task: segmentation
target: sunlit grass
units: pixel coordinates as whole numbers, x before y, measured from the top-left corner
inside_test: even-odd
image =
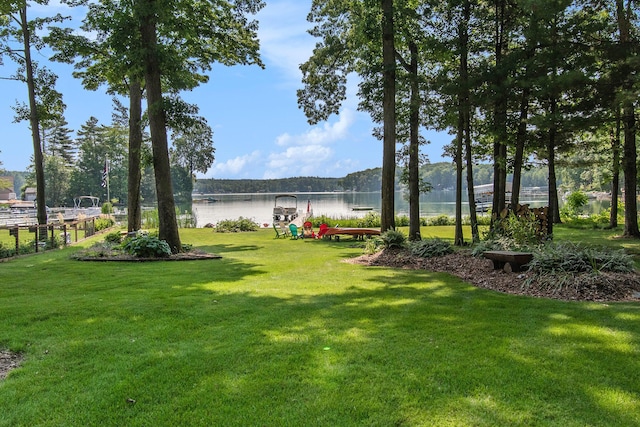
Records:
[[[0,426],[21,426],[273,425],[389,426],[604,425],[629,426],[640,425],[640,306],[636,303],[573,303],[500,294],[476,288],[446,274],[353,265],[342,260],[362,254],[362,243],[347,238],[337,241],[275,239],[273,230],[237,234],[188,229],[181,232],[182,241],[224,257],[218,260],[153,263],[108,263],[72,261],[69,256],[78,247],[0,262],[0,347],[24,353],[24,364],[0,384]],[[453,238],[453,227],[429,227],[422,236]]]

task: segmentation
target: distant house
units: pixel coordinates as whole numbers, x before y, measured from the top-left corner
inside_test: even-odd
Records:
[[[36,195],[37,191],[36,188],[32,187],[27,187],[25,190],[25,200],[28,201],[35,201],[36,199]]]
[[[14,180],[13,176],[0,176],[0,201],[16,200],[16,194],[14,190]]]

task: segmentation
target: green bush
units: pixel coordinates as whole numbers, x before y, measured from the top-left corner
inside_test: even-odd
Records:
[[[388,249],[393,248],[403,248],[406,244],[406,236],[402,232],[395,230],[388,230],[382,233],[380,237],[383,243],[384,248]]]
[[[411,253],[416,256],[424,258],[428,258],[447,255],[448,254],[453,253],[454,249],[450,242],[440,239],[435,238],[433,239],[428,239],[412,242],[409,245]]]
[[[101,209],[101,213],[107,215],[113,213],[113,207],[112,203],[108,202],[106,202],[102,204]]]
[[[379,228],[381,225],[381,220],[380,215],[376,212],[368,212],[364,217],[357,220],[356,227],[369,228]]]
[[[122,242],[123,238],[122,234],[118,231],[114,231],[114,232],[109,233],[105,236],[104,241],[108,243],[115,244],[119,244]]]
[[[378,237],[370,237],[365,240],[364,253],[367,254],[371,255],[376,253],[381,250],[381,249],[383,245],[382,239]]]
[[[398,227],[405,227],[409,226],[409,217],[405,215],[398,215],[400,216],[395,216],[395,226]]]
[[[428,219],[427,224],[431,226],[441,226],[454,225],[455,221],[455,220],[444,214],[431,218]]]
[[[632,257],[624,252],[624,250],[612,250],[609,248],[598,248],[582,246],[571,243],[564,243],[560,244],[550,245],[545,246],[543,250],[535,252],[533,260],[529,264],[529,268],[532,272],[539,273],[570,273],[593,272],[609,272],[628,273],[634,271],[634,265]]]
[[[240,217],[236,220],[225,220],[218,222],[215,228],[216,232],[243,232],[256,231],[259,229],[259,225],[252,220],[247,218]]]
[[[171,256],[171,250],[167,242],[162,240],[155,236],[144,234],[140,234],[132,238],[126,238],[122,245],[123,250],[129,254],[137,257],[146,258],[161,258]]]
[[[526,216],[517,216],[511,211],[506,217],[498,220],[494,224],[493,229],[486,233],[484,240],[490,242],[485,245],[493,250],[530,250],[537,247],[541,244],[541,239],[538,233],[538,224],[533,214]]]
[[[99,231],[107,229],[111,227],[115,224],[115,221],[110,217],[100,217],[95,220],[95,231]]]
[[[6,247],[1,241],[0,243],[0,258],[8,258],[12,257],[16,255],[15,247],[9,248],[11,247]]]
[[[584,208],[588,202],[588,198],[586,194],[580,191],[575,191],[569,195],[566,199],[563,208],[559,211],[563,217],[576,218],[583,214]]]

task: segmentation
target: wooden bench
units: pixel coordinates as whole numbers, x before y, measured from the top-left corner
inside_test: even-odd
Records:
[[[379,235],[381,234],[379,229],[365,228],[333,227],[328,227],[322,237],[326,237],[330,240],[332,236],[336,236],[336,240],[339,240],[339,235],[348,235],[353,236],[357,239],[363,239],[365,235],[369,236],[374,235]]]
[[[507,272],[518,272],[522,271],[524,266],[530,262],[533,258],[533,254],[528,252],[506,251],[485,251],[483,254],[484,257],[493,261],[493,265],[494,269],[502,269]]]

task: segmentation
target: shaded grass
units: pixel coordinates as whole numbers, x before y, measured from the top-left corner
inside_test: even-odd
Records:
[[[360,242],[275,239],[271,230],[239,234],[222,234],[201,229],[181,231],[182,241],[224,256],[219,260],[160,263],[100,263],[72,261],[68,257],[75,248],[17,259],[0,264],[0,346],[25,353],[23,365],[0,384],[0,425],[129,425],[289,425],[348,426],[431,425],[451,426],[540,425],[576,426],[593,425],[639,425],[640,416],[640,304],[571,303],[499,294],[471,286],[446,274],[367,267],[341,262],[342,258],[362,254]],[[439,237],[447,238],[450,227]]]

